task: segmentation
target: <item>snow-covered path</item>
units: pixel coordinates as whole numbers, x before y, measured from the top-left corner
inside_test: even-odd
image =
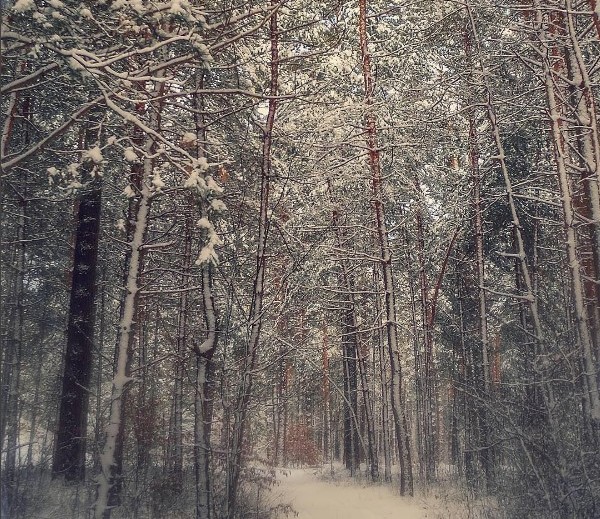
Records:
[[[316,474],[314,469],[288,469],[278,472],[278,478],[281,483],[276,492],[281,496],[280,501],[284,503],[289,503],[298,514],[297,519],[424,519],[428,517],[425,508],[419,505],[410,498],[404,498],[394,494],[393,490],[387,486],[373,485],[363,485],[349,481],[331,482],[322,479]]]

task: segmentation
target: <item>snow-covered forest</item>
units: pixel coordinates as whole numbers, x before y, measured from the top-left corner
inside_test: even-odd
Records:
[[[410,500],[450,488],[472,518],[600,518],[600,2],[594,0],[217,0],[205,3],[189,0],[2,0],[0,253],[2,518],[119,519],[172,518],[225,519],[294,517],[293,506],[270,499],[278,467],[323,467],[363,485],[386,486]]]

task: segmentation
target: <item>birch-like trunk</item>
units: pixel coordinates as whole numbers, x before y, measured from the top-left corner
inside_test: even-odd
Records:
[[[596,441],[600,440],[600,396],[598,391],[597,366],[594,349],[594,343],[590,328],[590,318],[585,298],[585,282],[578,253],[577,220],[568,168],[568,153],[561,126],[563,117],[558,100],[553,70],[548,57],[552,55],[548,45],[549,37],[545,28],[544,10],[539,1],[535,0],[535,27],[539,36],[540,46],[544,56],[542,60],[544,84],[554,150],[554,154],[564,222],[566,251],[574,305],[574,314],[582,355],[584,388],[588,405],[584,410],[596,436]]]
[[[597,101],[594,95],[594,87],[578,36],[572,0],[567,0],[566,19],[565,23],[570,45],[565,45],[565,56],[571,79],[570,86],[576,119],[578,124],[577,141],[581,165],[580,188],[582,192],[584,229],[588,231],[584,239],[589,240],[588,251],[581,254],[587,310],[590,320],[590,330],[594,347],[594,358],[596,365],[596,384],[600,388],[600,313],[600,290],[598,286],[600,282],[600,128],[597,109]],[[596,423],[596,439],[600,439],[600,431]]]
[[[132,211],[133,228],[127,251],[128,258],[124,282],[126,294],[122,303],[117,339],[114,374],[111,395],[111,402],[108,422],[105,429],[105,441],[100,457],[100,472],[97,477],[97,497],[94,507],[94,519],[110,519],[112,509],[118,505],[119,495],[121,488],[126,386],[133,380],[130,375],[131,350],[135,333],[135,321],[138,308],[140,285],[140,277],[142,270],[143,249],[153,194],[151,184],[154,166],[153,152],[155,148],[155,137],[151,134],[147,134],[143,146],[144,156],[142,166],[135,174],[140,178],[132,179],[139,194]],[[160,119],[160,102],[151,115],[150,128],[158,128]],[[156,84],[155,93],[160,94],[165,86]]]
[[[213,369],[212,358],[216,350],[219,336],[218,327],[218,319],[214,299],[212,276],[212,264],[208,262],[202,265],[201,279],[203,304],[203,310],[206,332],[205,340],[199,345],[194,346],[196,357],[196,386],[194,406],[195,413],[194,420],[194,465],[196,496],[196,519],[208,519],[212,517],[213,501],[212,490],[213,486],[210,465],[213,400]],[[206,207],[202,201],[202,215],[205,219],[208,215]]]
[[[213,506],[212,481],[210,466],[213,397],[212,393],[213,381],[213,365],[211,360],[217,345],[217,322],[212,299],[212,289],[204,283],[210,284],[210,272],[206,266],[207,275],[203,277],[203,285],[208,288],[203,290],[206,308],[206,299],[210,299],[209,310],[205,310],[205,318],[208,329],[208,338],[204,345],[205,352],[196,348],[196,387],[194,405],[195,416],[194,421],[194,469],[196,494],[195,515],[196,519],[211,519]]]
[[[110,519],[111,509],[108,505],[110,492],[115,484],[115,452],[123,440],[120,434],[120,428],[123,417],[123,395],[127,385],[132,380],[128,372],[129,349],[134,327],[134,319],[136,312],[139,295],[139,289],[138,279],[141,269],[141,251],[147,227],[151,200],[151,192],[148,184],[152,168],[152,159],[145,159],[140,199],[135,222],[135,227],[132,239],[129,244],[130,252],[130,258],[126,281],[126,295],[123,304],[123,313],[119,325],[119,336],[116,367],[112,388],[109,420],[105,430],[105,442],[101,456],[101,470],[98,476],[97,500],[94,506],[94,519]]]
[[[518,268],[517,281],[518,295],[521,305],[527,305],[528,314],[522,317],[524,330],[532,335],[530,350],[527,354],[531,367],[539,354],[547,351],[540,316],[536,286],[532,270],[537,263],[536,250],[537,246],[534,242],[534,258],[527,257],[521,222],[517,207],[514,188],[506,160],[506,156],[491,88],[484,74],[481,74],[483,91],[485,95],[484,105],[496,151],[494,158],[501,170],[511,217],[515,250],[513,254]],[[537,372],[530,375],[538,380],[529,380],[526,388],[527,400],[531,406],[526,413],[531,414],[531,408],[536,409],[539,396],[543,399],[544,412],[548,420],[549,434],[556,445],[559,471],[563,474],[567,474],[567,463],[564,457],[559,437],[560,425],[555,417],[554,393],[551,383],[545,379],[543,372]],[[479,71],[483,73],[484,67],[480,60],[481,52],[475,19],[470,4],[466,5],[471,29],[477,49]],[[551,498],[545,487],[545,483],[540,474],[540,484],[547,501],[551,504]],[[530,452],[523,441],[522,446],[527,459],[531,458]],[[537,242],[537,226],[533,238]],[[537,389],[535,382],[540,383]],[[535,417],[527,416],[530,420]]]

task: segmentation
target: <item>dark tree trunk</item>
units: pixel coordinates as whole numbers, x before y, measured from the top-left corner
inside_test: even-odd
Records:
[[[342,346],[344,381],[344,395],[345,399],[344,410],[344,459],[346,467],[353,476],[359,464],[360,456],[358,434],[356,423],[358,414],[357,391],[357,342],[354,309],[352,302],[345,301],[342,313]]]
[[[95,311],[96,279],[99,231],[101,211],[101,181],[97,179],[92,181],[90,190],[83,194],[79,201],[70,301],[65,360],[57,435],[52,470],[54,477],[62,476],[68,481],[83,480],[85,475],[85,461],[90,378],[92,366]]]
[[[375,428],[373,397],[369,389],[367,369],[367,358],[368,350],[366,347],[358,349],[358,364],[361,387],[361,391],[363,398],[365,423],[367,436],[366,454],[369,467],[369,473],[372,481],[379,481],[379,464]]]

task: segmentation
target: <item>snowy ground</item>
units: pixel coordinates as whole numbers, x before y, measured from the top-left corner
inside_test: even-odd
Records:
[[[287,469],[278,471],[278,478],[281,483],[275,491],[279,496],[281,502],[289,503],[298,514],[298,519],[422,519],[434,517],[428,514],[426,508],[415,499],[401,497],[395,494],[389,486],[377,485],[368,485],[346,480],[338,481],[329,481],[324,479],[313,469]]]

